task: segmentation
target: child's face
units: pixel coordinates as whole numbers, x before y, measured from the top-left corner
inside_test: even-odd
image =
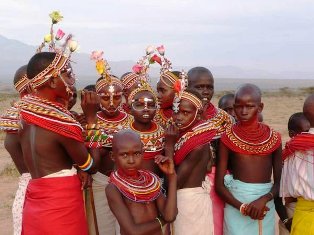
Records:
[[[108,85],[101,89],[99,93],[97,94],[99,95],[101,99],[100,103],[103,111],[106,116],[113,116],[118,112],[118,108],[122,101],[122,88],[116,85],[110,86]]]
[[[124,172],[126,175],[131,176],[135,176],[140,168],[141,170],[142,160],[143,148],[142,143],[140,139],[128,138],[130,139],[124,139],[119,140],[119,142],[113,152],[113,159],[118,169]]]
[[[197,109],[190,101],[183,99],[180,101],[179,110],[178,112],[173,114],[174,121],[177,127],[179,128],[180,132],[187,130],[187,128],[194,124],[198,119],[198,116]]]
[[[153,119],[156,113],[156,102],[155,98],[151,92],[147,91],[143,91],[141,92],[140,92],[135,95],[131,105],[131,113],[134,117],[135,121],[142,123],[150,123]]]
[[[225,100],[222,105],[221,108],[222,109],[228,113],[230,115],[236,119],[236,116],[234,110],[234,98],[229,98]]]
[[[262,111],[263,107],[263,104],[257,101],[251,94],[247,92],[247,93],[237,96],[235,98],[234,110],[238,121],[246,122],[255,119],[257,120],[257,114]]]
[[[202,73],[198,78],[194,78],[189,86],[191,88],[199,94],[204,102],[210,102],[213,96],[214,92],[214,81],[212,77],[205,73]]]
[[[160,107],[161,108],[163,109],[172,107],[175,94],[174,89],[170,87],[165,84],[160,80],[157,84],[157,93],[158,103]]]

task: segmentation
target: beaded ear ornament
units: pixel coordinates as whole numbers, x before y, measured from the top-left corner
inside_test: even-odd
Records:
[[[104,52],[102,51],[93,51],[91,54],[90,59],[96,62],[96,69],[99,75],[101,75],[101,78],[96,82],[96,86],[95,86],[97,94],[101,96],[107,95],[109,95],[105,93],[101,93],[101,90],[105,87],[109,85],[108,91],[109,93],[110,101],[110,105],[113,105],[113,99],[114,95],[122,95],[122,92],[116,93],[115,90],[115,85],[121,88],[122,91],[123,87],[123,86],[120,80],[113,76],[110,71],[111,69],[109,63],[103,57]]]
[[[180,74],[180,79],[179,79],[174,83],[173,88],[175,92],[175,95],[173,103],[173,110],[175,113],[179,112],[179,107],[182,96],[183,93],[187,86],[187,73],[185,73],[182,69],[182,72]]]
[[[35,89],[40,86],[53,77],[59,77],[64,84],[68,93],[73,94],[73,93],[70,87],[74,85],[76,79],[71,67],[69,67],[70,59],[71,55],[78,47],[77,41],[73,40],[73,35],[69,34],[65,39],[63,43],[60,41],[64,38],[65,34],[60,28],[57,32],[58,33],[54,34],[54,25],[61,21],[63,18],[59,11],[54,11],[50,14],[51,22],[50,33],[44,36],[44,40],[41,44],[37,49],[37,53],[41,53],[47,44],[48,46],[48,52],[55,52],[56,56],[52,62],[48,67],[33,78],[31,84],[34,90]],[[65,81],[60,73],[67,72],[70,78],[69,82],[65,82]]]

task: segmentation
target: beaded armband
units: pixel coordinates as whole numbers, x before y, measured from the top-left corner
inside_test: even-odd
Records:
[[[89,153],[86,162],[82,165],[77,166],[83,171],[87,171],[92,167],[93,163],[93,159]]]
[[[108,137],[108,135],[101,130],[99,130],[99,125],[97,124],[87,124],[85,127],[85,146],[88,148],[100,148],[102,147],[102,143],[104,143]]]

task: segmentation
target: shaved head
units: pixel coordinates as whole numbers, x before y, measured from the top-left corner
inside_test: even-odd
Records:
[[[114,153],[118,148],[119,150],[119,146],[124,143],[127,142],[137,143],[141,143],[141,139],[139,134],[134,131],[130,129],[124,129],[126,130],[121,130],[118,132],[114,134],[112,142],[112,148]]]
[[[14,76],[14,85],[21,80],[22,77],[27,74],[27,65],[24,65],[20,67],[16,72]]]
[[[253,99],[255,101],[259,103],[261,103],[261,99],[262,93],[259,87],[255,86],[257,85],[246,83],[248,84],[244,84],[239,87],[238,88],[235,94],[235,99],[236,99],[241,96],[250,95]]]
[[[314,94],[310,94],[312,95],[308,96],[304,103],[303,107],[303,111],[304,115],[309,121],[311,125],[311,127],[314,127]]]
[[[209,69],[208,69],[204,67],[195,67],[191,69],[190,69],[187,74],[188,78],[188,85],[192,84],[194,82],[199,79],[202,75],[206,75],[212,80],[213,80],[213,76]]]

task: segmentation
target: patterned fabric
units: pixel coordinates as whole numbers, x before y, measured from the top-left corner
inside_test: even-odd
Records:
[[[161,183],[159,177],[153,173],[149,171],[145,170],[139,170],[137,178],[126,177],[123,173],[118,170],[111,173],[110,178],[110,183],[116,186],[123,196],[134,202],[144,203],[151,202],[157,199],[161,193]]]
[[[97,113],[98,121],[98,125],[100,126],[100,130],[104,131],[108,134],[108,138],[103,142],[103,147],[112,147],[112,144],[113,134],[117,133],[120,130],[129,128],[129,126],[132,120],[132,117],[128,114],[122,111],[121,110],[119,114],[117,117],[110,119],[104,117],[101,111]]]
[[[216,134],[217,131],[214,127],[214,126],[205,121],[201,121],[196,124],[190,129],[186,132],[181,134],[180,138],[177,141],[174,148],[175,152],[174,157],[174,161],[176,165],[179,165],[192,150],[202,145],[209,144],[210,142]]]
[[[12,208],[13,221],[14,235],[21,235],[22,229],[22,217],[24,204],[26,191],[30,178],[31,180],[31,175],[28,173],[23,173],[19,178],[18,189],[17,189]]]
[[[228,126],[225,133],[221,136],[221,140],[228,148],[234,152],[242,154],[257,155],[266,155],[270,154],[276,150],[281,144],[281,138],[280,134],[272,129],[268,126],[262,123],[258,123],[251,125],[245,126],[239,122],[231,126]]]
[[[136,130],[133,125],[133,120],[130,126],[131,129],[139,134],[141,138],[141,140],[144,146],[144,151],[143,159],[146,160],[153,159],[156,155],[161,154],[164,148],[164,140],[165,142],[164,132],[163,128],[158,124],[154,122],[153,121],[151,130],[143,132]]]
[[[32,95],[28,95],[22,98],[19,104],[20,114],[22,119],[31,124],[33,124],[66,137],[74,139],[78,141],[83,142],[82,128],[79,122],[75,120],[72,114],[65,107],[58,103],[54,103],[42,98]]]
[[[10,133],[17,133],[19,128],[20,119],[19,118],[19,112],[18,107],[19,101],[17,102],[15,102],[12,107],[8,108],[5,112],[0,118],[0,131],[4,131]]]

